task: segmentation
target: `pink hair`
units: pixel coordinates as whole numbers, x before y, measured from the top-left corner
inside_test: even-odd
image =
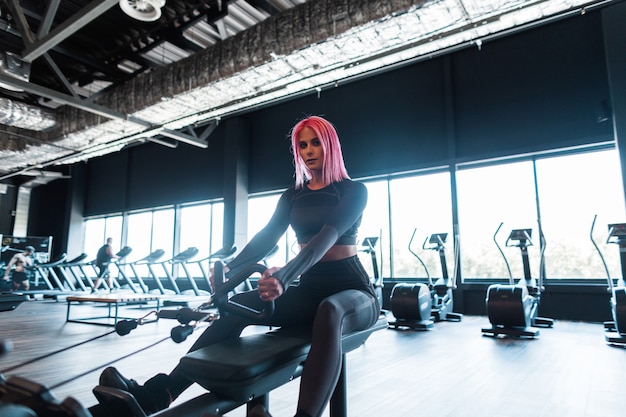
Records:
[[[312,175],[298,152],[298,140],[300,132],[306,127],[311,128],[316,134],[321,143],[324,154],[324,160],[322,176],[324,183],[328,184],[350,178],[345,167],[340,143],[338,135],[334,127],[330,122],[323,118],[318,116],[310,116],[297,123],[293,128],[291,134],[292,149],[294,157],[295,171],[295,184],[296,188],[301,188]]]

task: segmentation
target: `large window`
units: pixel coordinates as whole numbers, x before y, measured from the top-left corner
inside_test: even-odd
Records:
[[[207,257],[222,248],[223,244],[223,203],[200,204],[181,207],[180,212],[180,250],[182,251],[190,247],[196,247],[199,251],[197,257],[198,259]]]
[[[248,214],[248,241],[257,233],[268,223],[275,209],[281,194],[281,193],[276,194],[252,197],[249,201]],[[296,255],[299,250],[295,236],[295,234],[290,227],[277,244],[278,248],[273,254],[265,260],[268,266],[282,266]]]
[[[84,252],[88,255],[87,259],[91,260],[95,259],[98,249],[106,243],[106,239],[110,237],[113,239],[113,248],[117,251],[122,243],[122,221],[123,219],[121,215],[115,215],[104,218],[99,218],[88,221],[85,226],[85,237]]]
[[[365,239],[370,238],[378,238],[377,244],[374,248],[376,257],[376,265],[378,269],[378,275],[385,276],[390,276],[391,267],[390,252],[389,211],[389,201],[388,182],[386,181],[370,181],[365,183],[368,191],[368,202],[363,214],[361,225],[359,231],[359,255],[363,265],[373,279],[377,275],[371,255],[366,250],[370,248]]]
[[[133,261],[145,258],[150,254],[157,250],[163,250],[164,254],[158,261],[164,261],[172,258],[174,249],[174,208],[130,214],[127,219],[128,228],[127,239],[128,245],[133,249],[132,258],[129,255],[129,261]],[[158,277],[166,276],[166,273],[162,266],[155,266],[151,268]]]
[[[512,230],[529,229],[528,251],[531,277],[538,278],[541,274],[548,279],[607,279],[603,263],[589,236],[592,220],[597,217],[594,238],[606,260],[612,278],[621,276],[618,246],[607,242],[608,224],[626,222],[626,213],[618,154],[616,149],[596,149],[587,152],[545,155],[492,164],[467,164],[457,167],[455,177],[456,191],[451,188],[453,178],[447,169],[363,181],[368,188],[368,201],[359,232],[359,256],[372,278],[376,275],[365,238],[378,238],[375,248],[378,273],[381,277],[397,279],[425,279],[428,274],[434,279],[442,276],[442,265],[436,243],[429,238],[439,235],[445,236],[445,265],[450,277],[455,270],[455,240],[459,238],[461,275],[464,280],[504,281],[523,277],[524,271],[519,241],[508,237]],[[87,220],[85,227],[85,251],[93,258],[107,237],[113,237],[117,247],[129,245],[133,250],[127,261],[140,260],[158,248],[165,251],[163,261],[192,246],[199,248],[198,260],[222,248],[224,207],[223,202],[201,203]],[[247,239],[252,238],[270,219],[282,192],[249,198]],[[273,266],[284,265],[299,252],[294,232],[289,228],[278,244],[278,250],[266,263]],[[458,231],[453,230],[453,212],[458,213]],[[457,206],[453,206],[455,191]]]
[[[532,276],[538,277],[540,258],[539,239],[537,227],[537,211],[534,187],[533,161],[521,162],[458,170],[457,175],[458,204],[462,275],[464,279],[481,278],[509,278],[507,261],[514,279],[523,277],[523,268],[520,248],[514,246],[515,240],[508,241],[509,233],[515,229],[532,229],[531,236],[533,246],[528,249]],[[496,242],[502,249],[504,256],[499,251]],[[494,241],[494,234],[500,229]]]
[[[530,160],[475,168],[461,169],[457,172],[458,204],[462,255],[462,274],[465,279],[480,278],[496,279],[509,277],[506,258],[514,279],[522,278],[523,274],[522,254],[517,240],[508,238],[512,229],[531,229],[528,252],[532,276],[537,279],[541,272],[546,279],[606,278],[601,260],[589,236],[593,216],[599,216],[594,235],[610,267],[611,275],[621,276],[617,247],[605,244],[609,223],[623,222],[625,210],[618,156],[614,149],[561,156],[545,157]],[[501,247],[504,257],[500,253],[494,241],[494,233],[501,224],[501,229],[495,237]],[[544,250],[543,270],[541,256]]]
[[[598,215],[594,231],[594,239],[605,257],[612,277],[621,276],[618,245],[606,245],[608,224],[624,222],[624,199],[618,155],[616,151],[601,151],[581,154],[542,159],[537,161],[536,166],[541,218],[546,242],[546,278],[607,278],[600,256],[595,249],[590,238],[590,234],[593,217]]]
[[[450,172],[439,173],[424,174],[392,180],[389,185],[391,204],[391,218],[393,242],[393,276],[397,278],[423,278],[429,275],[434,279],[442,276],[442,268],[438,248],[441,244],[434,235],[442,234],[441,238],[443,242],[447,272],[452,276],[454,265],[454,235],[452,231],[452,211],[450,187]],[[429,241],[432,235],[434,242]],[[425,263],[426,270],[420,261]]]

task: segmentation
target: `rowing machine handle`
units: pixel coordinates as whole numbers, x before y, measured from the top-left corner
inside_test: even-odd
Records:
[[[258,311],[247,306],[235,302],[229,299],[229,293],[251,276],[255,272],[263,273],[268,268],[263,264],[253,264],[236,271],[229,271],[227,282],[224,270],[224,264],[220,261],[215,261],[213,268],[216,290],[213,299],[221,314],[228,312],[255,320],[261,320],[266,319],[272,316],[274,311],[274,301],[265,302],[262,310]]]
[[[175,327],[170,331],[170,336],[173,341],[177,343],[181,343],[186,340],[188,336],[192,334],[194,330],[194,327],[186,324]]]
[[[193,310],[187,307],[185,307],[175,310],[161,310],[157,312],[157,317],[167,319],[176,319],[179,323],[184,324],[188,324],[193,321],[202,321],[206,319],[209,315],[209,314],[198,311]]]

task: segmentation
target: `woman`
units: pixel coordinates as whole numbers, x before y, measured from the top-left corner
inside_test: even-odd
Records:
[[[332,124],[321,117],[312,116],[298,122],[292,130],[291,137],[295,166],[295,184],[283,193],[269,222],[226,267],[232,271],[260,261],[275,245],[291,224],[301,249],[297,255],[282,268],[274,267],[267,269],[259,280],[257,290],[236,294],[236,301],[260,309],[263,302],[275,300],[275,313],[264,324],[275,326],[312,325],[312,344],[302,375],[296,417],[319,417],[326,407],[339,376],[341,361],[341,335],[370,327],[376,322],[380,309],[372,284],[357,255],[357,232],[367,200],[367,188],[362,184],[351,180],[346,170],[337,133]],[[123,376],[113,367],[104,370],[99,384],[130,391],[148,414],[165,408],[192,384],[176,367],[169,375],[160,374],[150,379],[142,386]],[[251,323],[246,319],[230,314],[214,322],[196,341],[190,351],[231,338],[239,337],[242,330]],[[262,406],[256,406],[248,416],[270,416]],[[289,286],[299,276],[299,285]]]

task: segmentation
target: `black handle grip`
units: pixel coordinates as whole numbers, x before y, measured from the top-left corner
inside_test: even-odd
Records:
[[[178,321],[182,324],[187,324],[193,321],[201,321],[207,318],[209,314],[193,310],[187,307],[185,307],[175,310],[161,310],[156,313],[159,318],[170,319],[174,319]]]
[[[182,325],[176,327],[171,330],[170,336],[173,341],[177,343],[180,343],[186,340],[187,337],[192,334],[194,330],[193,326],[186,325]]]
[[[116,323],[115,328],[117,334],[121,336],[123,336],[129,334],[132,330],[136,329],[138,325],[138,321],[136,320],[121,320]]]
[[[274,301],[265,302],[263,309],[259,311],[244,305],[229,300],[228,293],[233,290],[247,279],[255,272],[263,273],[268,268],[264,265],[260,264],[252,264],[240,269],[228,271],[228,281],[225,281],[226,276],[222,261],[216,261],[213,267],[216,290],[213,299],[215,304],[221,312],[219,313],[229,312],[255,320],[262,320],[271,317],[275,309]]]

